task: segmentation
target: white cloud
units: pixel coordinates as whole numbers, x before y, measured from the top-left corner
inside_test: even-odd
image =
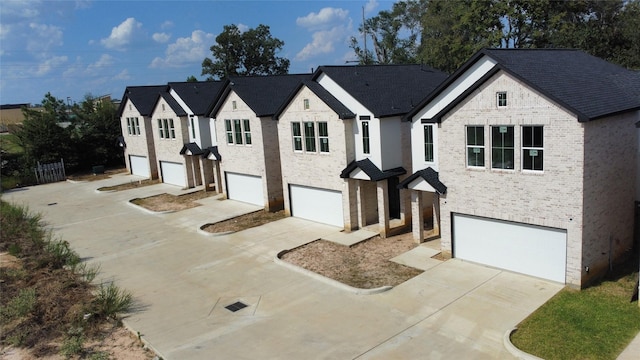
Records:
[[[201,63],[204,58],[208,56],[210,47],[215,43],[215,35],[199,30],[192,31],[191,37],[178,38],[174,43],[168,45],[165,54],[165,58],[157,57],[151,62],[150,67],[153,68],[180,67]]]
[[[250,27],[244,24],[240,23],[236,25],[240,31],[242,33],[243,33],[249,30],[250,28]]]
[[[164,33],[154,33],[152,36],[153,40],[159,43],[164,43],[168,42],[171,37],[171,35],[163,32]]]
[[[109,37],[101,40],[101,43],[107,48],[121,50],[133,42],[137,37],[141,35],[142,24],[134,19],[136,18],[128,18],[119,25],[113,28]]]
[[[99,60],[92,64],[88,65],[87,70],[90,71],[104,71],[104,68],[111,66],[114,62],[114,60],[113,56],[107,54],[103,54],[100,58]]]
[[[365,14],[369,14],[373,12],[377,9],[379,5],[378,1],[374,0],[369,0],[365,6],[364,10],[365,12]]]
[[[36,75],[40,76],[45,75],[52,71],[54,68],[58,67],[67,62],[68,59],[67,56],[55,56],[46,60],[38,66],[38,70],[36,71]]]
[[[348,18],[349,11],[344,9],[327,7],[322,9],[317,13],[311,13],[304,17],[300,17],[295,20],[297,25],[311,30],[326,29],[338,25],[343,24]]]
[[[63,33],[61,28],[56,26],[36,23],[30,23],[29,25],[30,33],[27,42],[27,50],[33,53],[47,52],[51,47],[60,46],[63,44]]]
[[[131,77],[127,69],[125,69],[123,70],[115,76],[114,75],[114,79],[119,80],[127,80],[131,79]]]
[[[350,32],[346,26],[339,26],[330,30],[314,32],[312,36],[312,42],[308,44],[299,52],[295,55],[295,60],[299,61],[303,61],[318,55],[327,54],[333,52],[338,44],[344,43],[348,37]]]
[[[174,27],[174,23],[171,21],[166,21],[161,24],[161,28],[162,30],[166,30],[170,29]]]

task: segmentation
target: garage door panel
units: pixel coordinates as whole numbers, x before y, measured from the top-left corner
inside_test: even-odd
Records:
[[[150,173],[149,164],[147,157],[143,156],[129,155],[130,166],[131,174],[139,176],[150,177]]]
[[[298,185],[290,185],[291,212],[292,216],[340,227],[344,225],[342,202],[342,193],[338,191],[309,187]]]
[[[186,185],[186,179],[184,165],[180,163],[168,162],[164,161],[160,161],[160,164],[163,184],[164,183],[185,187]]]
[[[244,202],[260,206],[265,206],[264,202],[262,178],[258,176],[228,172],[225,174],[227,190],[227,197],[230,199]]]
[[[455,257],[508,270],[564,283],[566,267],[566,239],[567,235],[565,230],[477,217],[459,214],[455,214],[453,221],[453,251]]]

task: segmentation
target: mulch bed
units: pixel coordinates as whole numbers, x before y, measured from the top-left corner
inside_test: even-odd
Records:
[[[282,210],[275,212],[270,212],[262,210],[243,215],[227,220],[212,224],[208,224],[202,227],[202,230],[213,233],[228,232],[234,232],[244,230],[253,227],[262,225],[272,221],[280,220],[286,217],[286,213]]]
[[[294,249],[282,255],[281,259],[288,262],[351,286],[363,289],[369,289],[384,286],[395,286],[422,273],[424,271],[388,261],[392,258],[412,249],[418,245],[412,239],[410,233],[397,236],[384,238],[377,236],[349,247],[324,240],[318,240]]]

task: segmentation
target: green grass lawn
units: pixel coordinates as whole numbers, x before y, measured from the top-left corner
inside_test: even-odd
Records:
[[[19,145],[18,138],[13,134],[4,134],[0,136],[0,149],[8,153],[17,154],[21,153],[25,150]]]
[[[638,278],[638,262],[632,262],[627,267],[626,275],[619,276],[583,290],[564,289],[521,323],[511,339],[513,344],[521,350],[545,359],[615,359],[640,330],[640,308],[637,302],[629,302]]]

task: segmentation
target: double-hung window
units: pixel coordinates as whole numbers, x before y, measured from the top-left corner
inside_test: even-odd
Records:
[[[491,126],[492,155],[492,169],[514,169],[514,126]]]
[[[175,130],[174,123],[173,119],[158,119],[159,134],[161,139],[175,139]]]
[[[292,122],[292,131],[293,145],[294,151],[302,151],[303,149],[302,140],[301,123],[299,122]]]
[[[140,135],[140,128],[139,121],[137,117],[127,117],[127,123],[128,135]]]
[[[329,143],[328,130],[328,126],[327,122],[318,122],[318,137],[320,152],[328,153],[329,151]]]
[[[371,149],[370,148],[370,128],[369,124],[370,116],[360,116],[360,120],[362,120],[361,125],[361,131],[362,138],[363,152],[365,154],[370,154]]]
[[[467,167],[485,167],[484,127],[483,126],[467,126],[466,131]]]
[[[225,132],[226,136],[227,144],[233,144],[233,133],[231,121],[230,119],[225,119]]]
[[[243,134],[242,129],[242,125],[241,120],[237,119],[233,119],[234,138],[235,144],[239,145],[243,144],[242,136]]]
[[[423,129],[424,135],[424,158],[425,162],[434,162],[434,142],[433,125],[424,125]]]
[[[225,132],[227,144],[231,144],[242,145],[242,144],[251,145],[252,141],[250,125],[250,119],[224,119],[225,128]]]
[[[305,149],[306,152],[315,152],[316,150],[316,145],[315,132],[314,123],[312,122],[305,122],[303,123],[304,127]]]
[[[244,119],[243,122],[243,128],[244,138],[245,144],[250,145],[252,144],[251,133],[250,126],[250,122],[248,119]]]
[[[543,144],[543,126],[522,126],[522,166],[523,170],[543,171],[543,153],[544,149]]]

